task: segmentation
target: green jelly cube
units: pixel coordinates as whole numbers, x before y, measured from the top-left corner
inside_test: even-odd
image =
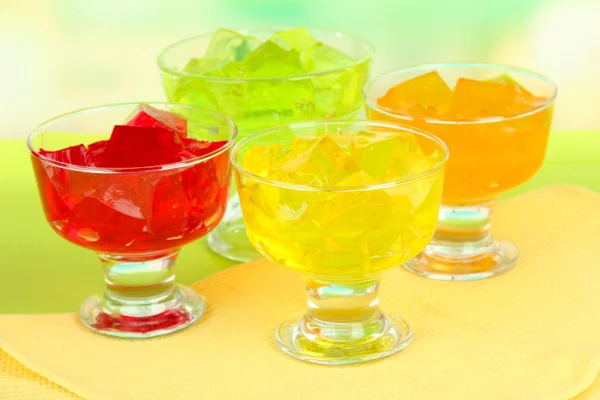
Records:
[[[346,66],[354,62],[354,59],[343,52],[323,43],[318,43],[308,49],[303,57],[306,67],[310,67],[310,72],[322,72]]]
[[[183,72],[191,74],[206,75],[210,73],[223,67],[227,63],[226,61],[214,58],[191,58],[185,66]]]
[[[303,74],[304,70],[300,61],[300,54],[295,50],[286,50],[275,43],[271,41],[266,41],[250,54],[242,63],[245,70],[245,74],[247,78],[266,78],[289,77]]]
[[[242,62],[246,78],[263,78],[259,80],[244,82],[245,102],[244,107],[246,123],[240,122],[240,128],[252,130],[272,125],[279,124],[305,119],[311,119],[314,113],[314,91],[311,79],[284,79],[304,74],[299,54],[296,50],[286,50],[271,41],[267,41],[260,46]]]
[[[163,78],[166,95],[168,100],[173,103],[194,105],[211,109],[221,112],[233,118],[238,118],[243,117],[244,96],[243,95],[243,84],[240,82],[231,82],[220,80],[213,80],[209,76],[217,76],[218,70],[213,70],[202,76],[174,75],[167,73],[164,74]]]
[[[317,114],[323,118],[327,119],[352,117],[360,111],[362,104],[362,88],[366,81],[370,66],[370,62],[366,61],[345,69],[315,76],[313,82],[315,89],[315,105]]]
[[[192,58],[186,65],[183,71],[190,74],[213,77],[240,78],[243,74],[243,69],[240,62],[234,61],[230,62],[213,58]]]
[[[306,28],[302,28],[298,28],[277,32],[272,35],[269,40],[275,43],[284,49],[289,50],[295,50],[301,53],[310,50],[315,45],[319,43],[316,39],[313,38]]]
[[[335,118],[350,117],[357,113],[361,106],[361,90],[366,80],[370,65],[368,61],[351,66],[356,60],[343,52],[327,45],[319,43],[303,54],[302,58],[305,69],[311,72],[320,72],[333,71],[329,73],[320,74],[314,77],[315,97],[317,113],[325,118]]]
[[[245,100],[244,105],[245,119],[237,122],[242,134],[271,126],[305,120],[315,119],[315,95],[313,85],[310,79],[289,80],[285,79],[250,81],[245,84]]]
[[[222,73],[223,68],[229,64],[229,62],[215,58],[191,58],[188,62],[183,69],[183,72],[190,74],[206,76],[223,76]]]
[[[242,61],[258,46],[259,42],[256,38],[238,33],[227,29],[219,29],[215,34],[212,39],[205,54],[205,58],[212,58],[230,61]]]

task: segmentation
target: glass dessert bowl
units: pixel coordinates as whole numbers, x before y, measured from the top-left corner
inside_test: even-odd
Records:
[[[190,289],[175,283],[174,264],[182,246],[202,237],[215,227],[224,215],[231,176],[229,154],[236,135],[236,127],[228,118],[213,111],[199,109],[189,106],[157,103],[153,104],[116,104],[85,109],[62,115],[41,124],[29,136],[28,145],[45,216],[54,231],[68,241],[96,252],[104,269],[106,289],[102,297],[92,296],[81,307],[80,318],[84,325],[96,332],[110,336],[136,338],[159,336],[182,329],[198,320],[205,310],[203,298]]]
[[[260,132],[239,142],[232,152],[232,161],[242,208],[250,239],[259,252],[271,261],[300,273],[308,292],[308,310],[293,315],[281,324],[276,335],[278,345],[285,352],[299,359],[322,364],[341,364],[368,361],[398,352],[410,343],[412,332],[408,323],[399,317],[382,313],[378,305],[378,286],[383,272],[406,261],[421,252],[434,234],[441,198],[444,165],[447,157],[447,149],[442,141],[425,133],[388,123],[347,120],[311,122],[285,125]]]
[[[517,247],[509,241],[494,239],[490,232],[490,218],[494,202],[504,193],[529,180],[543,164],[552,119],[556,88],[550,80],[539,74],[519,68],[486,64],[434,64],[395,70],[375,78],[366,85],[364,92],[367,115],[370,120],[390,121],[424,130],[438,136],[448,145],[451,155],[447,164],[441,210],[436,234],[426,250],[404,266],[411,271],[428,278],[444,280],[475,280],[504,273],[516,265],[519,253]]]

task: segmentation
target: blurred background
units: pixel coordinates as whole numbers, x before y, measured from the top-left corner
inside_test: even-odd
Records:
[[[345,0],[0,0],[0,77],[2,117],[1,137],[23,137],[39,122],[55,115],[75,109],[109,102],[163,100],[155,59],[159,50],[177,39],[223,27],[298,25],[346,31],[367,37],[375,44],[377,51],[374,73],[417,63],[443,61],[475,61],[505,63],[534,69],[548,76],[558,84],[559,90],[554,128],[560,130],[600,130],[600,0],[512,0],[492,1],[470,0],[374,0],[352,2]]]

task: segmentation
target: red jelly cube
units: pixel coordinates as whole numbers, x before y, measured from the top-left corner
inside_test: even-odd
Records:
[[[105,166],[116,168],[139,167],[158,165],[170,163],[178,161],[178,155],[184,149],[181,140],[178,135],[171,131],[159,128],[154,128],[130,126],[116,125],[113,130],[111,137],[106,146],[103,159]]]
[[[84,199],[73,209],[69,216],[69,222],[71,229],[67,234],[69,239],[84,246],[93,248],[105,245],[110,245],[112,251],[127,251],[127,244],[132,244],[138,238],[138,234],[144,234],[143,229],[146,224],[146,221],[133,213],[127,214],[118,211],[96,198],[89,197]]]
[[[165,176],[156,183],[152,200],[152,212],[149,223],[150,230],[157,236],[164,239],[169,239],[178,238],[184,234],[194,229],[198,222],[194,217],[193,210],[183,188],[182,175],[179,171],[171,175]]]
[[[161,128],[178,134],[182,138],[187,137],[187,120],[179,117],[174,114],[146,105],[140,105],[137,109],[134,116],[126,123],[127,126],[131,126],[153,128]]]
[[[36,157],[32,157],[32,161],[38,186],[42,200],[43,207],[48,220],[51,222],[64,219],[70,210],[64,199],[61,197],[54,185],[51,177],[55,168],[53,167],[42,164]],[[50,171],[50,177],[47,172],[48,168]]]
[[[104,167],[104,153],[106,149],[108,142],[106,139],[101,141],[95,142],[88,145],[87,148],[89,155],[95,166],[100,167]]]
[[[63,149],[55,151],[48,151],[40,149],[39,153],[43,156],[52,160],[68,164],[76,165],[81,166],[95,166],[94,162],[85,146],[82,144],[73,146]]]
[[[147,174],[95,174],[91,179],[95,188],[93,196],[112,209],[118,212],[132,217],[138,219],[146,219],[150,217],[152,205],[151,202],[156,178],[152,177]]]
[[[93,194],[95,189],[90,179],[90,175],[86,172],[77,170],[67,167],[55,166],[35,159],[34,164],[39,162],[39,167],[36,167],[37,173],[41,176],[46,176],[51,184],[56,195],[61,198],[63,203],[70,209],[74,207],[84,198]],[[52,152],[55,158],[57,152]],[[56,161],[63,160],[63,158]]]
[[[199,157],[209,154],[226,145],[228,141],[218,141],[214,142],[200,141],[188,138],[183,141],[187,151]],[[229,168],[228,153],[223,153],[206,161],[214,164],[213,169],[214,171],[216,168],[216,183],[221,184],[224,182],[229,182]]]
[[[197,213],[198,219],[204,222],[205,229],[210,229],[221,216],[224,211],[224,206],[226,203],[227,193],[226,186],[221,185],[220,178],[228,182],[229,178],[228,173],[228,169],[222,170],[219,169],[220,164],[215,162],[218,157],[228,157],[225,153],[214,158],[201,163],[181,173],[182,177],[183,188],[195,213]]]

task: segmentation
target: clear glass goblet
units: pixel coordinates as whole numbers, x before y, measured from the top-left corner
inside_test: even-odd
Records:
[[[59,116],[39,125],[28,137],[28,146],[45,216],[54,231],[68,241],[96,252],[104,270],[106,288],[103,296],[90,297],[81,307],[79,316],[83,324],[95,332],[110,336],[130,338],[154,337],[177,331],[199,320],[205,309],[204,300],[194,291],[176,283],[174,266],[181,247],[202,237],[215,228],[225,213],[231,176],[229,153],[236,136],[236,127],[230,119],[214,111],[183,105],[156,103],[149,106],[187,122],[187,137],[208,142],[220,141],[222,146],[202,156],[191,155],[180,162],[139,167],[111,168],[84,166],[72,159],[58,159],[48,156],[52,152],[72,147],[74,155],[96,151],[96,146],[106,144],[115,125],[124,124],[138,109],[139,104],[116,104],[84,109]]]
[[[242,209],[250,240],[259,252],[271,261],[300,272],[308,293],[308,309],[293,315],[281,324],[276,335],[278,345],[285,352],[300,359],[320,364],[344,364],[371,360],[398,352],[410,343],[412,332],[408,323],[398,316],[383,313],[379,307],[378,287],[383,272],[408,260],[423,250],[434,233],[442,194],[443,174],[447,153],[446,145],[434,136],[394,124],[354,120],[310,122],[286,125],[262,131],[240,141],[231,153]],[[335,167],[316,184],[307,184],[306,179],[312,168],[354,163],[340,147],[332,145],[331,138],[345,142],[352,149],[355,135],[376,142],[381,138],[389,139],[364,148],[360,162],[369,162],[378,175],[383,176],[402,166],[410,170],[401,177],[388,181],[383,179],[375,183],[359,183],[369,178],[363,169],[337,184],[329,184],[347,171]],[[275,178],[267,172],[270,158],[283,153],[301,153],[317,164],[291,163],[289,173]],[[393,140],[399,153],[389,165],[374,159],[371,151],[384,153]],[[313,137],[322,139],[310,155],[294,144]]]

